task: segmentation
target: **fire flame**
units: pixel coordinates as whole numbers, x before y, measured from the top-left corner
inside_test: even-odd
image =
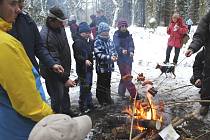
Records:
[[[128,117],[132,117],[133,116],[135,120],[153,120],[158,121],[162,123],[163,121],[163,114],[164,108],[163,103],[161,100],[157,105],[153,100],[154,97],[153,97],[148,91],[146,95],[147,99],[146,101],[140,100],[134,102],[133,105],[134,106],[129,106],[125,108],[126,109],[122,111],[130,116]],[[134,128],[140,130],[141,132],[147,129],[147,128],[142,127],[135,123]]]

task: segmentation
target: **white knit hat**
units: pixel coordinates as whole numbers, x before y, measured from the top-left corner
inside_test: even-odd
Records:
[[[44,118],[35,125],[30,134],[28,140],[80,140],[84,139],[86,135],[90,132],[92,126],[92,122],[89,116],[86,115],[78,117],[72,118],[70,116],[63,114],[52,114],[54,115],[50,115]]]

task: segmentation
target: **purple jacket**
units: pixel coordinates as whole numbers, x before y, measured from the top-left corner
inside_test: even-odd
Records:
[[[113,40],[114,43],[118,54],[118,59],[117,64],[126,63],[130,64],[131,63],[133,62],[133,57],[130,57],[130,54],[133,53],[134,53],[134,48],[135,50],[133,39],[131,34],[129,34],[129,31],[125,32],[122,32],[118,30],[114,33]],[[125,56],[122,52],[122,50],[127,50],[128,52],[127,56],[126,54]]]

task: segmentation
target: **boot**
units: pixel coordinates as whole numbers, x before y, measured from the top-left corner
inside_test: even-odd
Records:
[[[166,64],[170,62],[169,61],[166,60],[162,63]]]
[[[209,106],[201,106],[199,113],[200,111],[200,115],[205,116],[208,114]]]

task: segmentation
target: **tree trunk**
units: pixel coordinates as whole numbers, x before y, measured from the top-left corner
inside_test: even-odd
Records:
[[[114,26],[115,28],[116,24],[117,21],[120,8],[117,1],[116,0],[112,0],[115,6],[114,19],[113,17],[112,26],[113,28]]]

